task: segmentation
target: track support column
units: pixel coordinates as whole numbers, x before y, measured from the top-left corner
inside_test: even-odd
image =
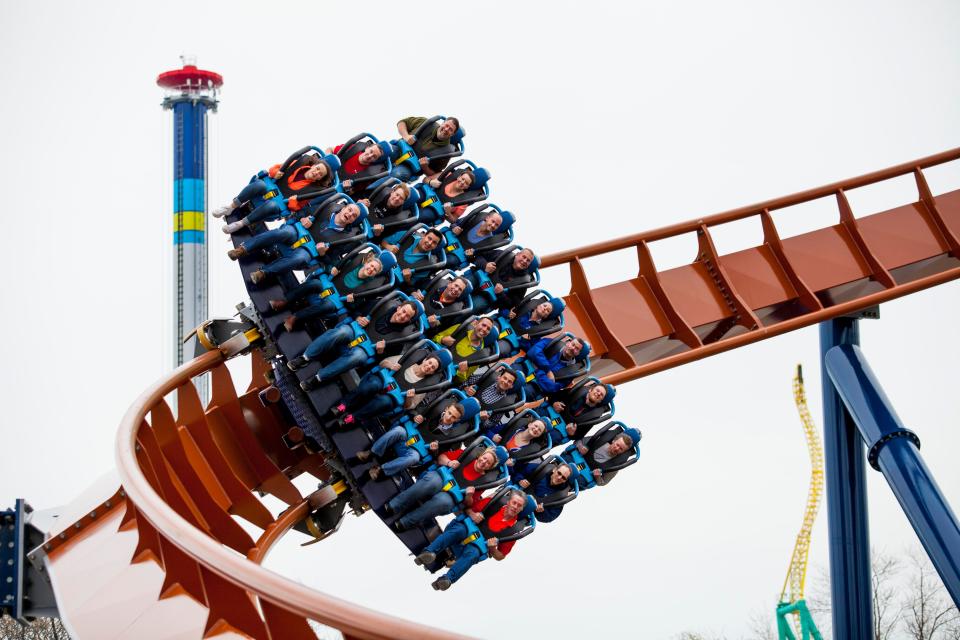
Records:
[[[859,330],[857,317],[841,317],[820,324],[821,370],[824,414],[824,447],[829,538],[833,633],[835,640],[860,640],[873,637],[871,570],[867,505],[865,452],[862,440],[833,383],[827,375],[824,359],[828,351],[837,345],[859,345]]]

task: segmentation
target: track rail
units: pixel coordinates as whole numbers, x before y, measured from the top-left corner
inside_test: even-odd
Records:
[[[121,638],[179,637],[176,623],[152,627],[140,622],[158,617],[175,618],[184,625],[182,637],[236,636],[277,640],[316,638],[308,619],[340,630],[346,638],[386,639],[391,638],[447,639],[464,637],[383,614],[308,588],[259,565],[270,550],[308,511],[306,503],[288,479],[304,469],[322,477],[324,472],[316,455],[293,459],[292,452],[275,449],[280,442],[278,418],[258,402],[257,393],[268,385],[262,375],[265,369],[257,354],[250,355],[255,375],[249,390],[237,397],[222,354],[213,350],[184,365],[146,390],[130,408],[117,431],[115,453],[122,489],[109,510],[82,527],[68,527],[69,537],[47,550],[48,565],[71,628],[78,637]],[[93,563],[98,571],[115,572],[116,577],[105,589],[114,600],[123,599],[128,610],[100,619],[84,615],[85,605],[71,608],[69,603],[84,600],[84,584]],[[208,372],[212,376],[213,398],[202,411],[191,380]],[[254,495],[255,490],[271,493],[292,506],[275,519]],[[146,587],[138,565],[151,563],[161,570],[152,587]],[[255,542],[232,517],[236,514],[263,529]],[[165,398],[177,390],[179,415],[175,420]],[[104,568],[119,549],[118,561],[131,566]],[[117,535],[136,533],[134,550]],[[70,548],[82,545],[85,549],[73,555]],[[171,602],[188,598],[193,604]],[[86,556],[90,563],[76,562]],[[143,591],[147,597],[133,597]]]
[[[960,191],[933,195],[922,169],[960,159],[959,148],[854,178],[707,217],[545,256],[542,268],[567,266],[571,284],[564,318],[570,329],[590,340],[599,359],[593,370],[607,382],[617,384],[853,312],[960,277]],[[893,209],[856,218],[845,192],[907,175],[914,177],[918,200]],[[823,198],[834,198],[837,206],[838,224],[788,238],[780,238],[772,212]],[[583,260],[632,247],[637,251],[636,270],[623,282],[591,288]],[[718,256],[710,228],[751,217],[762,229],[765,241],[757,247]],[[699,248],[692,264],[658,272],[649,244],[688,233],[696,233]]]

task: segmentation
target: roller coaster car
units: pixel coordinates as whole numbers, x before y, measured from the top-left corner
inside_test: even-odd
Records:
[[[392,169],[391,157],[394,152],[389,142],[379,140],[371,134],[364,132],[353,137],[343,144],[336,153],[340,160],[342,165],[350,158],[357,154],[361,153],[367,148],[376,144],[386,151],[377,162],[368,166],[357,174],[347,175],[342,166],[339,172],[340,181],[349,180],[354,184],[351,188],[354,193],[359,193],[371,183],[389,175]]]
[[[486,365],[499,359],[500,353],[496,334],[492,331],[484,339],[483,346],[466,356],[459,355],[453,347],[451,351],[455,365],[465,361],[469,367]],[[482,316],[469,316],[449,336],[454,339],[454,344],[466,338],[468,333],[473,327],[474,322],[479,320]]]
[[[579,487],[578,474],[575,467],[571,465],[574,472],[569,478],[567,482],[555,491],[545,496],[536,498],[546,508],[565,505],[575,499],[579,493]],[[528,494],[532,494],[537,484],[544,478],[549,477],[557,467],[567,463],[558,456],[554,455],[546,457],[527,478],[529,485],[525,490]]]
[[[567,422],[575,422],[577,426],[577,434],[574,439],[582,438],[591,427],[613,417],[615,410],[614,402],[606,399],[596,406],[588,409],[574,418],[568,415],[566,409],[561,414],[565,416]],[[572,386],[569,390],[564,390],[562,400],[569,407],[574,403],[584,400],[592,387],[597,384],[603,384],[595,377],[585,377]]]
[[[472,285],[468,280],[462,278],[466,283],[466,288],[457,300],[450,304],[438,308],[432,302],[449,283],[460,276],[447,268],[436,274],[427,284],[424,288],[424,296],[423,305],[427,316],[436,316],[441,326],[449,326],[458,319],[469,316],[473,312]]]
[[[520,343],[520,336],[526,334],[533,340],[562,330],[564,326],[563,313],[552,314],[545,319],[527,329],[523,329],[519,324],[521,316],[531,313],[539,304],[550,301],[552,297],[548,292],[537,289],[527,294],[514,309],[516,315],[512,320],[501,315],[496,318],[499,335],[501,353],[505,356],[517,354],[521,348]]]
[[[566,448],[561,456],[563,460],[571,464],[578,475],[578,482],[581,489],[588,489],[593,487],[597,484],[592,472],[595,468],[605,474],[621,470],[637,462],[639,457],[639,442],[635,442],[633,447],[601,465],[592,465],[588,462],[599,447],[610,442],[625,431],[626,425],[618,421],[614,421],[605,425],[594,434],[585,440],[583,444],[587,447],[587,454],[581,454],[574,443]]]
[[[476,397],[480,403],[481,410],[494,414],[503,414],[519,408],[526,400],[524,390],[524,382],[521,374],[502,362],[496,362],[486,371],[475,384],[477,391]],[[499,401],[490,404],[484,403],[480,391],[495,383],[500,373],[507,369],[514,374],[516,378],[514,385]]]
[[[542,435],[517,451],[510,451],[511,458],[518,462],[525,462],[539,458],[546,454],[554,445],[549,427]],[[500,432],[501,439],[500,444],[504,446],[518,432],[524,429],[532,422],[536,420],[543,420],[549,424],[548,420],[531,410],[525,410],[512,418]]]
[[[410,194],[400,209],[391,212],[387,208],[387,201],[393,189],[402,183],[399,179],[392,177],[385,177],[371,184],[369,188],[370,194],[368,198],[370,202],[369,211],[371,225],[383,225],[384,231],[379,235],[386,236],[400,229],[406,229],[417,223],[419,219],[419,208],[417,204],[421,197],[419,191],[415,188],[411,188]]]
[[[299,234],[299,239],[292,247],[302,246],[310,253],[314,260],[322,264],[332,264],[351,251],[358,243],[362,243],[372,237],[372,230],[366,216],[359,218],[353,223],[341,231],[328,228],[326,224],[330,217],[347,205],[354,204],[354,200],[345,194],[334,193],[322,198],[316,198],[308,202],[306,206],[298,212],[297,219],[294,223]],[[314,225],[308,230],[298,219],[307,216],[314,217]],[[328,244],[329,248],[324,256],[320,257],[315,244],[321,242]],[[323,224],[323,229],[313,228]]]
[[[398,363],[400,368],[395,372],[389,369],[379,367],[373,371],[383,381],[382,392],[389,395],[396,410],[403,407],[407,391],[412,390],[419,394],[424,394],[444,389],[450,386],[456,372],[456,368],[449,353],[446,349],[427,339],[423,339],[407,348],[402,355]],[[441,361],[442,366],[434,373],[414,383],[409,382],[403,374],[405,370],[432,354],[443,354]]]
[[[540,283],[539,267],[540,263],[539,257],[535,257],[529,268],[521,274],[501,279],[500,274],[501,270],[512,262],[517,254],[524,249],[516,245],[511,245],[504,249],[495,262],[496,269],[492,274],[488,274],[485,270],[477,268],[470,269],[469,273],[474,280],[474,290],[477,294],[481,294],[492,303],[496,300],[495,285],[500,284],[504,291],[535,286]]]
[[[489,501],[480,512],[485,518],[478,524],[466,515],[459,515],[456,519],[465,525],[468,534],[461,542],[464,546],[471,544],[477,547],[480,551],[480,562],[488,557],[487,539],[496,538],[501,543],[519,540],[534,532],[536,525],[535,513],[536,501],[532,496],[526,495],[527,503],[513,526],[494,532],[489,527],[489,519],[502,509],[513,491],[523,491],[518,487],[509,484],[499,488],[491,497]]]
[[[429,228],[426,224],[418,223],[407,231],[398,241],[397,270],[409,269],[415,274],[422,274],[426,272],[433,272],[442,268],[447,264],[443,244],[439,245],[422,259],[412,262],[408,260],[406,254]]]
[[[418,143],[424,135],[428,135],[433,126],[441,121],[446,120],[445,116],[439,115],[428,119],[411,134],[416,138],[412,146],[401,138],[391,143],[399,149],[393,159],[394,166],[407,166],[414,176],[422,171],[419,159],[426,156],[429,160],[437,160],[454,158],[462,155],[465,149],[463,139],[466,133],[461,125],[450,139],[450,143],[444,148],[436,148],[426,151],[419,149]]]

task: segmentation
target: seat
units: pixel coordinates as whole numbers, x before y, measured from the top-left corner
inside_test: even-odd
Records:
[[[514,370],[506,363],[498,362],[489,368],[476,383],[477,395],[475,396],[480,402],[481,410],[487,411],[493,414],[500,414],[515,410],[525,402],[523,374]],[[499,401],[489,405],[485,403],[480,396],[480,391],[494,383],[505,368],[514,373],[516,377],[514,387]]]
[[[414,262],[407,261],[405,254],[414,244],[420,240],[420,236],[430,228],[421,223],[413,226],[402,236],[398,242],[399,251],[397,257],[399,269],[409,269],[414,273],[419,273],[441,269],[445,266],[446,259],[442,243],[437,246],[427,257]]]
[[[567,406],[561,413],[566,423],[575,422],[577,426],[578,437],[586,433],[589,428],[612,417],[615,411],[614,403],[607,398],[597,406],[586,410],[575,418],[569,414],[570,405],[585,398],[590,389],[597,384],[603,384],[595,377],[585,377],[575,383],[573,387],[563,395],[568,400],[564,400]]]
[[[387,345],[414,341],[421,337],[426,325],[421,303],[398,291],[393,291],[378,301],[370,311],[370,321],[366,327],[361,327],[355,320],[351,323],[356,337],[350,346],[359,346],[365,350],[372,361],[377,355],[375,346],[378,341],[384,340]],[[418,321],[411,322],[405,325],[399,334],[390,333],[389,337],[380,334],[376,328],[377,320],[391,311],[392,305],[399,302],[412,302],[418,309]]]
[[[500,355],[496,332],[492,329],[490,333],[486,336],[482,347],[474,352],[464,357],[456,353],[455,346],[451,351],[455,363],[466,362],[470,366],[481,366],[498,360]],[[472,324],[483,316],[470,316],[463,321],[449,336],[455,340],[454,344],[467,337],[467,333],[472,329]]]
[[[418,142],[426,135],[430,132],[431,127],[436,123],[447,119],[445,116],[439,115],[428,119],[423,123],[412,133],[416,139],[413,145],[413,149],[417,154],[416,158],[426,157],[431,160],[436,160],[453,158],[462,155],[465,149],[463,142],[463,138],[466,132],[461,125],[450,139],[450,144],[443,148],[435,148],[430,150],[424,151],[418,146]]]
[[[513,225],[516,219],[511,212],[503,210],[497,205],[490,203],[481,203],[460,217],[454,224],[462,229],[458,238],[464,249],[471,249],[476,253],[494,250],[509,245],[513,240]],[[491,213],[499,213],[503,221],[496,231],[490,236],[476,243],[470,241],[468,232]]]
[[[332,181],[330,186],[316,189],[295,191],[289,187],[286,180],[282,179],[275,180],[276,187],[284,199],[296,196],[298,200],[304,201],[316,197],[331,194],[337,191],[339,184],[338,170],[340,166],[338,158],[335,166],[331,166],[331,162],[325,160],[326,155],[323,150],[315,146],[306,146],[292,153],[280,166],[279,173],[289,175],[303,165],[308,157],[315,157],[326,161],[332,173]]]
[[[550,433],[548,420],[531,410],[526,410],[514,416],[500,432],[501,444],[505,446],[511,437],[519,431],[525,428],[532,422],[536,420],[541,420],[547,424],[548,429],[539,437],[516,452],[511,452],[511,457],[518,462],[523,462],[535,459],[544,455],[552,448],[553,444]]]
[[[486,170],[479,167],[470,160],[460,159],[447,166],[437,177],[441,184],[434,190],[441,202],[455,206],[467,205],[484,200],[488,197],[489,193],[488,183],[489,179],[489,174]],[[446,185],[456,180],[459,176],[468,171],[474,172],[474,181],[471,185],[470,189],[459,195],[451,198],[444,195],[444,189]]]
[[[589,372],[590,366],[589,352],[585,347],[571,364],[566,366],[554,373],[554,377],[555,381],[560,382],[571,380]],[[563,348],[565,341],[576,338],[573,334],[566,332],[550,340],[544,351],[548,357],[553,357]]]
[[[421,413],[425,421],[416,427],[425,443],[437,441],[441,449],[447,448],[471,438],[475,437],[479,430],[479,404],[475,399],[467,397],[461,390],[451,389],[446,391],[430,403]],[[459,421],[444,431],[439,430],[438,424],[441,414],[446,408],[455,403],[461,403],[465,409],[464,417]]]
[[[328,228],[327,223],[330,217],[347,205],[354,204],[353,198],[342,194],[334,193],[327,196],[309,201],[306,207],[298,213],[298,217],[313,216],[314,224],[308,231],[299,221],[295,222],[301,235],[300,239],[294,246],[303,246],[315,257],[328,264],[337,261],[354,248],[355,244],[364,242],[373,235],[366,216],[362,215],[348,227],[341,231]],[[318,258],[315,243],[323,242],[330,245],[324,257]]]
[[[497,446],[486,437],[479,437],[467,445],[464,452],[459,459],[460,464],[455,470],[444,466],[438,469],[445,481],[443,490],[452,492],[457,503],[462,502],[464,492],[467,486],[473,486],[478,492],[505,484],[509,478],[506,464],[497,465],[473,481],[466,480],[464,473],[467,467],[488,448]]]
[[[348,159],[357,154],[362,152],[371,145],[378,145],[385,150],[380,161],[353,175],[346,175],[342,167],[339,173],[340,180],[350,180],[356,185],[366,185],[389,175],[392,168],[391,156],[393,155],[393,150],[389,142],[382,142],[370,133],[364,132],[353,137],[343,144],[337,154],[342,164]]]
[[[338,292],[342,297],[352,292],[355,298],[369,298],[389,290],[395,285],[394,271],[390,269],[383,269],[379,274],[364,281],[358,287],[351,289],[345,284],[345,277],[352,270],[362,265],[365,258],[371,252],[379,256],[381,252],[374,244],[364,243],[352,250],[343,257],[337,267],[339,273],[330,280]]]
[[[501,284],[506,292],[517,288],[534,286],[540,283],[539,268],[540,261],[539,257],[535,257],[529,268],[523,274],[510,276],[505,279],[501,279],[499,274],[502,269],[515,259],[516,254],[524,249],[517,245],[512,245],[505,248],[501,254],[497,257],[496,263],[496,270],[491,276],[491,280],[496,284]]]
[[[610,442],[628,428],[620,421],[611,421],[583,442],[587,449],[587,454],[581,454],[574,443],[570,445],[564,450],[561,458],[572,465],[578,474],[578,481],[581,489],[588,489],[597,485],[592,473],[595,468],[605,474],[615,472],[625,468],[637,462],[639,457],[639,442],[635,442],[633,447],[601,465],[594,465],[589,462],[597,449],[601,446]]]
[[[506,503],[511,493],[515,491],[524,492],[518,487],[508,484],[499,488],[490,496],[490,500],[481,511],[484,518],[478,525],[469,518],[463,515],[458,518],[467,526],[468,535],[461,544],[475,544],[481,551],[481,560],[488,555],[486,540],[490,538],[497,538],[499,543],[514,541],[524,538],[534,532],[536,525],[535,516],[536,502],[531,496],[527,495],[527,504],[514,525],[498,531],[492,531],[489,527],[489,519],[497,513]]]
[[[575,499],[579,493],[579,485],[575,471],[571,475],[566,483],[550,494],[537,498],[544,507],[552,507],[564,505]],[[552,473],[559,466],[566,464],[559,456],[553,455],[544,459],[530,475],[527,479],[530,484],[525,491],[531,494],[538,482]]]
[[[564,323],[562,309],[558,312],[555,308],[548,318],[525,330],[520,327],[519,319],[522,315],[531,313],[538,305],[544,302],[550,302],[553,298],[549,293],[543,290],[537,289],[527,294],[515,308],[516,317],[510,321],[511,328],[519,335],[528,334],[532,340],[563,330]]]
[[[381,224],[384,228],[383,236],[402,228],[408,228],[416,224],[419,218],[419,208],[417,203],[420,199],[420,195],[415,188],[411,189],[410,195],[404,203],[398,210],[390,211],[386,208],[386,204],[392,190],[402,182],[398,179],[393,177],[387,177],[377,180],[369,186],[370,194],[368,198],[370,202],[369,209],[370,222],[374,225]]]
[[[401,368],[396,372],[385,370],[401,393],[411,389],[421,394],[443,389],[451,384],[456,370],[448,350],[427,339],[423,339],[413,344],[404,351],[398,363]],[[419,363],[428,355],[445,353],[441,360],[442,366],[434,373],[414,383],[410,383],[402,374],[403,371],[414,364]]]
[[[436,315],[440,321],[441,325],[451,325],[455,319],[469,316],[473,312],[472,284],[465,279],[467,286],[459,298],[454,302],[441,308],[433,305],[431,301],[452,281],[459,276],[448,268],[436,274],[428,283],[424,289],[424,308],[427,315]]]

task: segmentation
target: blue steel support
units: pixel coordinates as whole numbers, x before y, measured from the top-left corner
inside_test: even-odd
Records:
[[[866,471],[863,445],[855,426],[832,382],[826,375],[824,359],[829,350],[839,345],[855,345],[859,343],[858,319],[845,317],[821,323],[820,334],[822,385],[824,413],[824,447],[828,520],[833,624],[833,632],[835,640],[860,640],[873,637],[871,572],[866,489]]]
[[[960,606],[960,524],[919,454],[919,440],[915,434],[904,427],[868,364],[862,351],[855,344],[844,344],[827,351],[824,359],[826,371],[869,449],[868,459],[871,465],[884,475],[956,605]]]

